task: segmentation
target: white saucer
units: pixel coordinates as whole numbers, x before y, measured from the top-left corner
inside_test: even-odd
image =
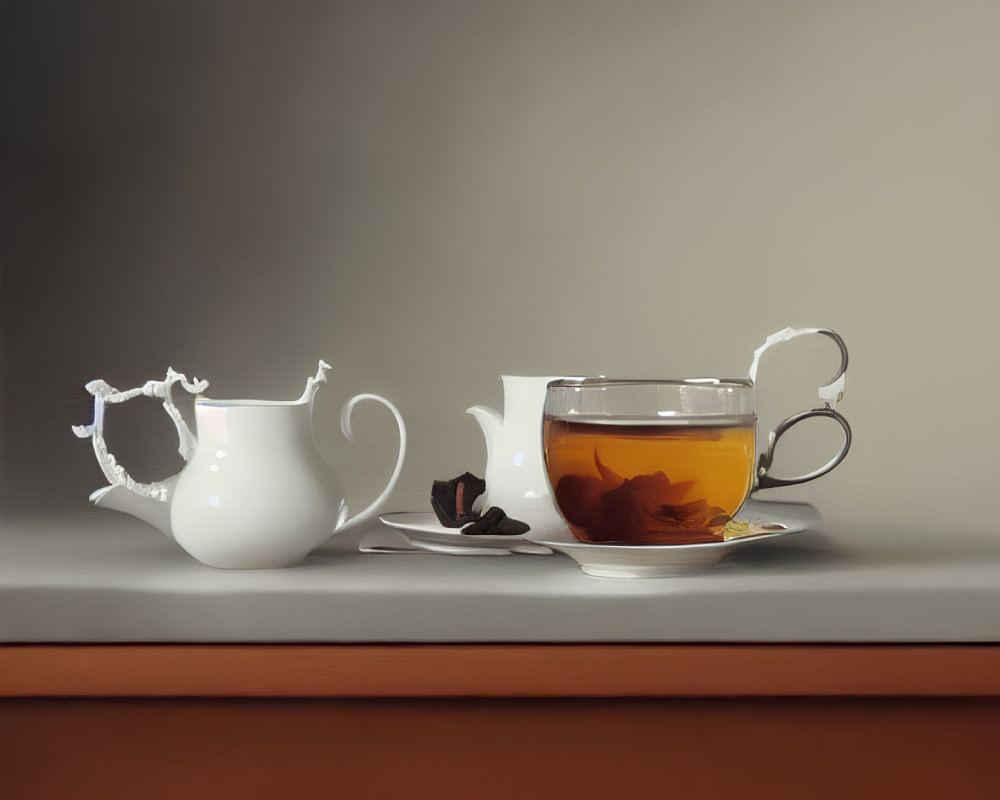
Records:
[[[411,541],[480,548],[496,548],[509,551],[515,545],[518,553],[549,554],[555,549],[575,559],[585,573],[599,577],[635,578],[640,577],[662,577],[693,569],[706,568],[719,561],[735,547],[747,543],[803,531],[820,518],[817,508],[805,503],[773,502],[748,499],[737,515],[737,520],[751,524],[762,531],[726,541],[686,545],[611,545],[583,543],[577,540],[567,528],[547,528],[544,533],[511,536],[497,535],[468,536],[461,533],[461,529],[442,526],[433,512],[397,512],[380,515],[379,520],[386,525],[406,532]],[[780,526],[779,530],[765,530],[770,526]]]
[[[665,577],[696,569],[704,569],[718,562],[734,548],[754,542],[808,530],[809,523],[818,519],[819,515],[814,507],[799,503],[770,503],[758,501],[749,501],[737,516],[737,520],[748,523],[750,532],[726,541],[681,545],[637,545],[584,543],[576,539],[568,529],[562,533],[533,541],[573,557],[587,575],[606,578],[646,578]]]
[[[466,535],[461,533],[461,528],[449,528],[442,526],[433,512],[396,512],[379,515],[380,521],[389,527],[406,531],[410,541],[427,542],[451,546],[506,549],[516,547],[518,553],[543,555],[553,553],[547,546],[539,545],[521,535]]]

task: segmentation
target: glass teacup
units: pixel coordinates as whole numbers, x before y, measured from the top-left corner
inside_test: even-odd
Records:
[[[548,386],[543,421],[543,443],[547,472],[556,506],[575,537],[585,542],[647,545],[680,544],[721,541],[726,527],[755,489],[802,483],[827,473],[842,461],[850,447],[851,431],[847,421],[829,405],[786,418],[771,434],[768,449],[756,460],[756,421],[754,384],[749,378],[705,378],[674,380],[612,380],[604,377],[555,381]],[[768,476],[777,439],[796,422],[816,416],[834,419],[843,429],[844,440],[839,452],[825,465],[805,475],[784,479]],[[827,386],[840,379],[846,366],[846,352],[839,341],[844,355],[841,371]]]

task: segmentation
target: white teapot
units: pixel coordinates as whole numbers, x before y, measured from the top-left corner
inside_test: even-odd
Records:
[[[529,539],[547,532],[565,529],[565,524],[555,507],[545,467],[542,445],[543,409],[548,383],[563,379],[558,376],[521,376],[501,375],[504,394],[504,411],[502,415],[492,408],[479,405],[466,410],[480,425],[486,441],[487,463],[485,474],[486,491],[475,503],[476,509],[484,511],[491,506],[499,506],[510,517],[527,523],[531,529],[525,536]]]
[[[390,494],[399,477],[405,453],[406,433],[401,414],[391,402],[375,394],[358,394],[344,405],[340,424],[345,437],[353,439],[349,416],[357,403],[370,399],[385,405],[395,417],[400,435],[398,458],[388,484],[371,505],[350,519],[340,479],[315,449],[312,426],[313,398],[330,366],[321,360],[315,377],[308,378],[302,395],[294,401],[218,400],[200,396],[208,384],[168,369],[165,381],[149,381],[142,387],[121,392],[99,379],[86,386],[95,399],[93,423],[72,428],[79,438],[91,437],[97,458],[110,485],[94,492],[89,499],[96,505],[129,513],[172,536],[190,555],[210,566],[222,568],[274,568],[294,565],[334,533],[339,533],[373,517]],[[135,482],[107,449],[102,431],[106,406],[142,396],[159,398],[178,430],[180,453],[187,463],[179,474],[155,483]],[[173,387],[178,383],[189,392],[197,394],[194,405],[198,439],[190,432],[171,396]]]

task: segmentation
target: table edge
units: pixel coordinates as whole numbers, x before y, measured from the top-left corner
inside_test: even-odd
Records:
[[[411,644],[226,644],[0,644],[0,697],[72,697],[361,698],[576,697],[953,697],[1000,696],[1000,644],[561,644]]]

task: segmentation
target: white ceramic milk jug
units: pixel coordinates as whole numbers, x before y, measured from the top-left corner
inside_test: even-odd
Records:
[[[353,438],[349,417],[356,404],[367,399],[384,404],[396,418],[400,437],[398,456],[388,484],[371,505],[349,519],[344,490],[336,474],[315,450],[312,425],[313,398],[329,366],[321,360],[315,377],[308,378],[302,395],[293,401],[217,400],[199,395],[209,384],[169,370],[164,381],[148,381],[143,387],[120,392],[99,379],[86,384],[95,401],[94,420],[89,426],[73,426],[77,436],[92,438],[96,456],[110,485],[92,493],[90,500],[99,506],[116,509],[138,517],[171,536],[192,556],[210,566],[224,568],[274,568],[294,565],[333,534],[342,532],[374,516],[396,485],[405,454],[406,432],[401,415],[393,404],[376,394],[358,394],[344,405],[340,424],[345,437]],[[178,475],[148,485],[134,480],[116,461],[105,445],[103,431],[106,407],[141,395],[159,398],[178,429],[180,453],[187,463]],[[172,388],[179,383],[188,392],[199,393],[194,403],[197,439],[187,427],[171,396]]]

